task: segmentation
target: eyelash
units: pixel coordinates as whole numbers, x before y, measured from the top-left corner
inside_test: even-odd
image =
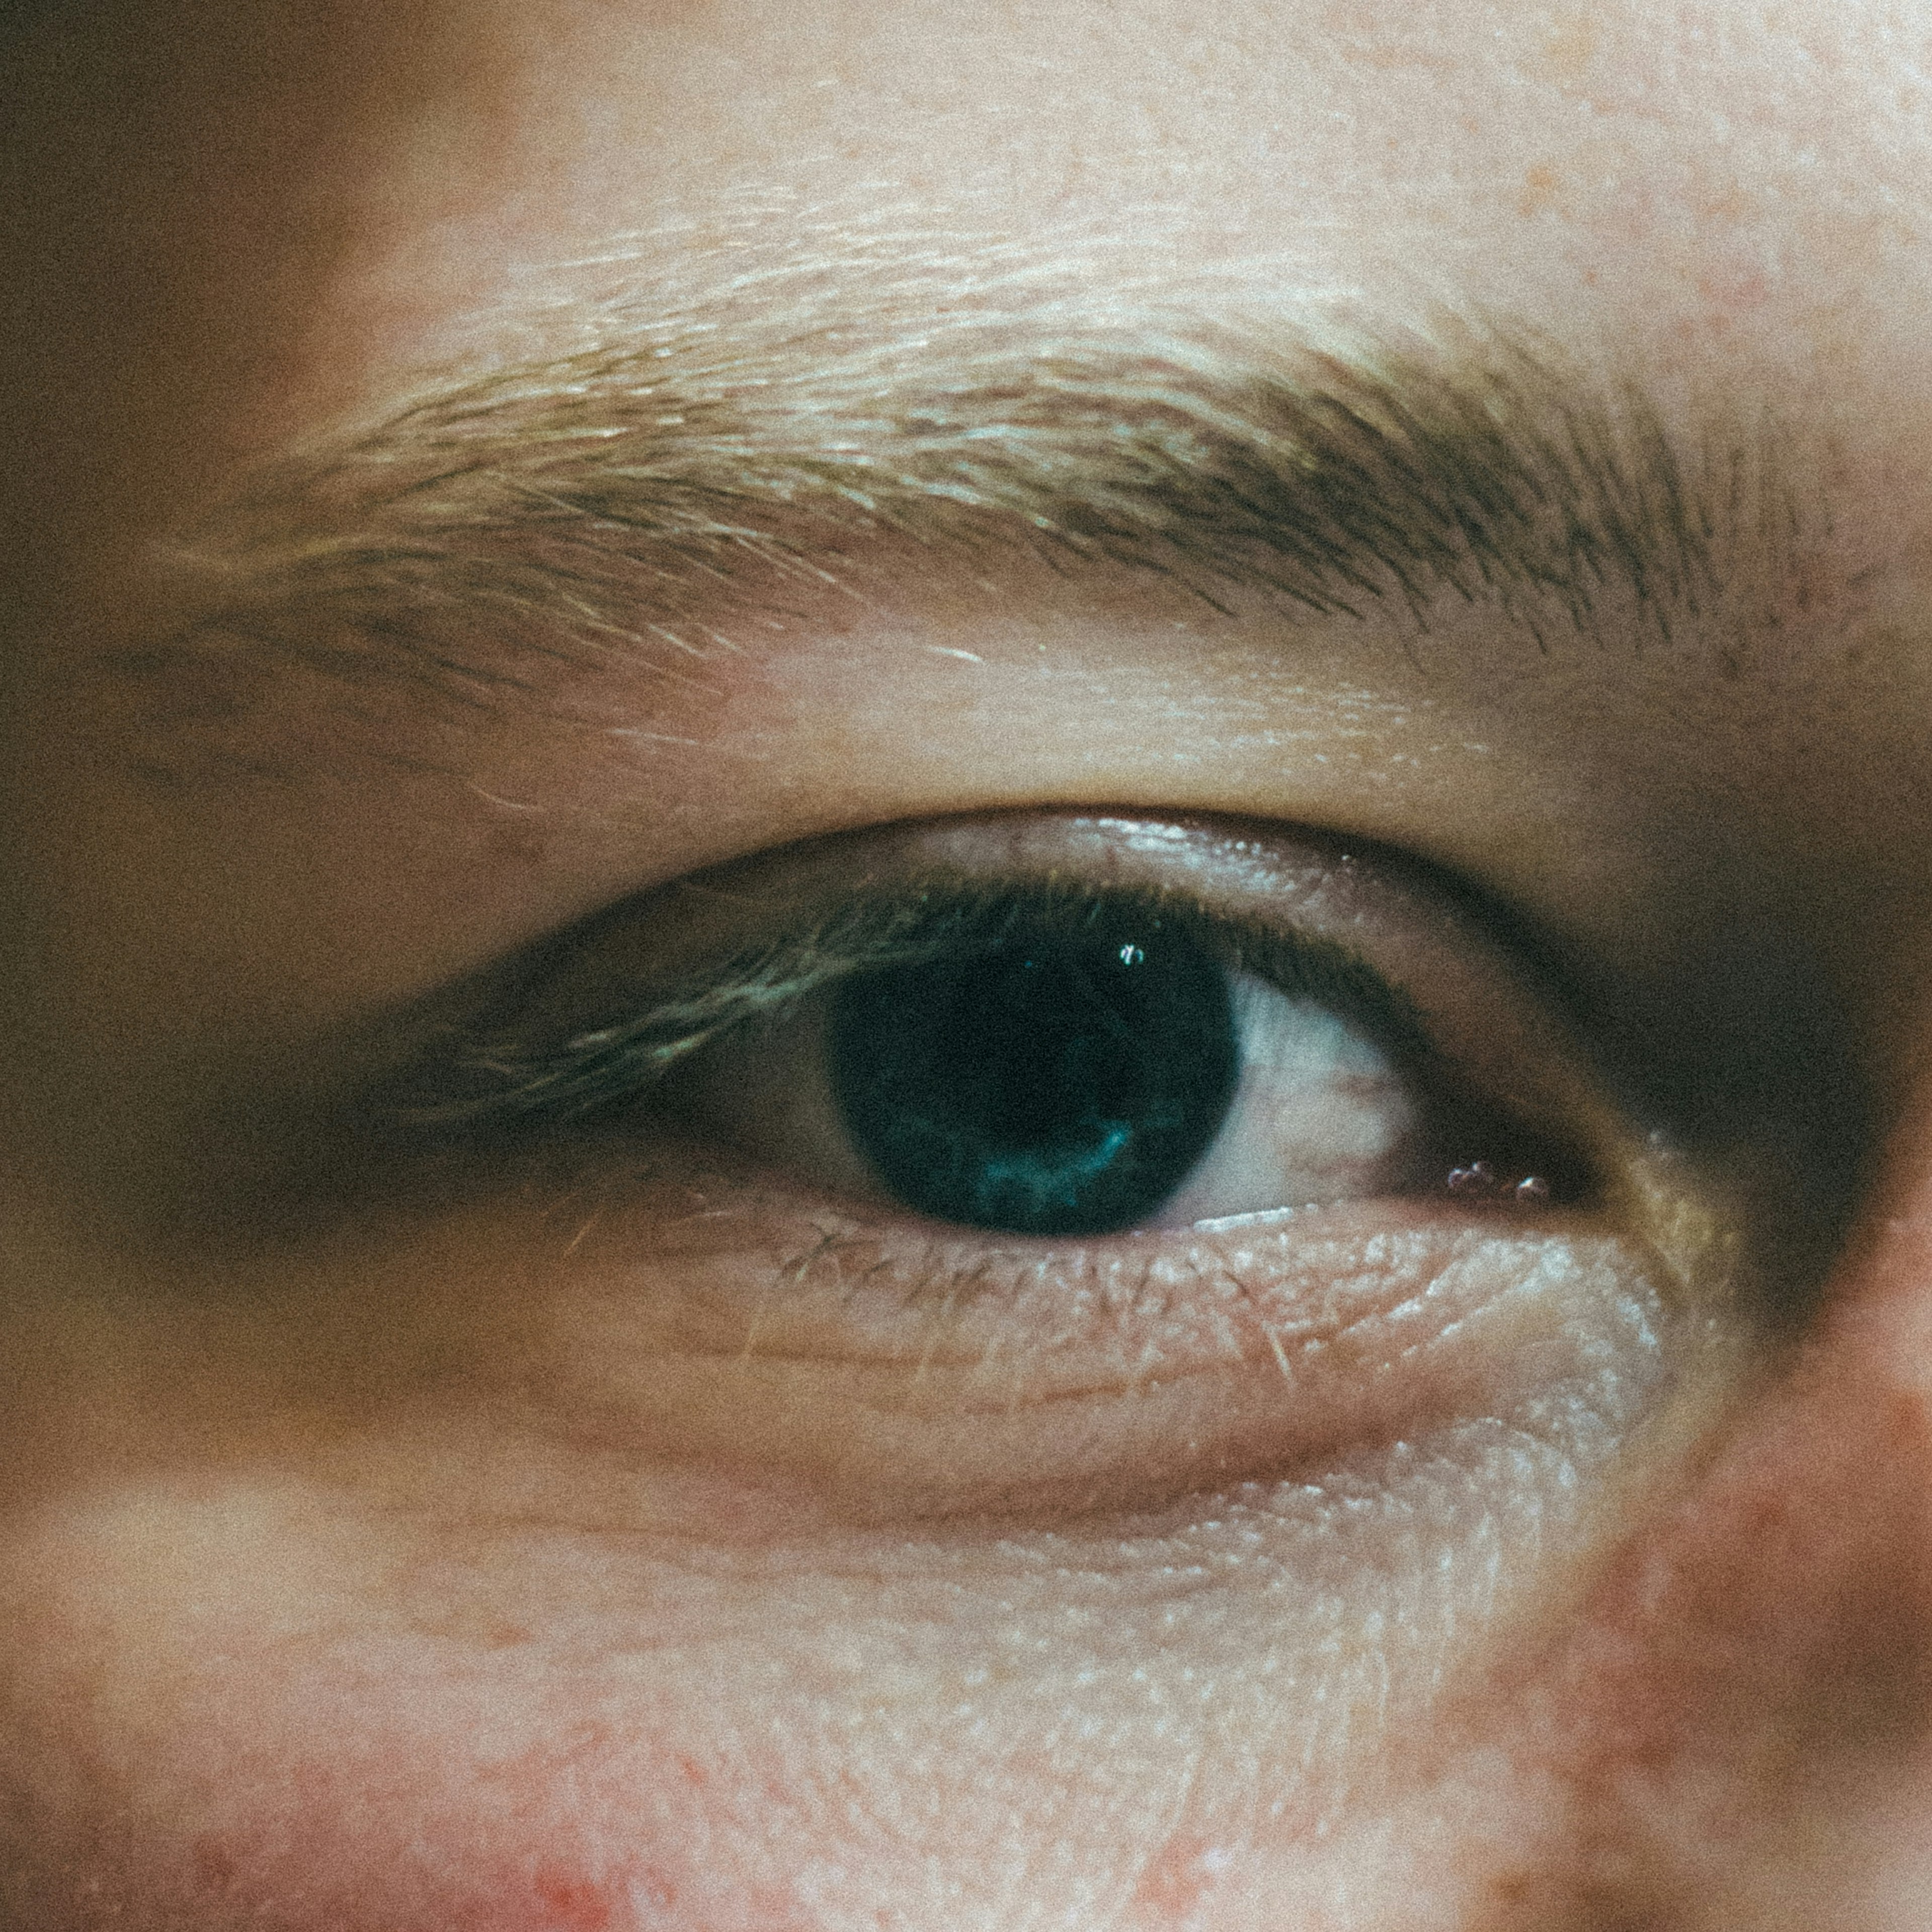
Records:
[[[1330,938],[1214,913],[1172,891],[1084,885],[1059,878],[1001,883],[939,877],[910,880],[894,892],[860,892],[825,916],[756,948],[736,950],[649,992],[642,1010],[610,1012],[589,1028],[537,1024],[550,976],[541,967],[512,997],[509,1010],[448,1034],[386,1093],[380,1110],[403,1135],[437,1144],[532,1148],[574,1135],[598,1136],[633,1126],[668,1079],[705,1049],[752,1026],[779,1024],[806,998],[850,976],[928,962],[963,946],[988,946],[1018,928],[1072,934],[1126,916],[1196,945],[1227,970],[1250,974],[1286,997],[1321,1003],[1367,1030],[1421,1093],[1452,1140],[1456,1117],[1472,1114],[1466,1078],[1442,1060],[1416,1002],[1358,953]],[[1494,1148],[1500,1136],[1514,1148],[1502,1161],[1530,1176],[1519,1202],[1574,1204],[1592,1191],[1588,1163],[1549,1132],[1516,1120],[1497,1126],[1502,1108],[1490,1108],[1478,1151]],[[1443,1179],[1450,1192],[1490,1192],[1497,1184],[1489,1161],[1454,1169],[1445,1159]]]

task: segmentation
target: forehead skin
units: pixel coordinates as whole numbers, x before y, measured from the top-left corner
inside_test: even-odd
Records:
[[[1367,1774],[1331,1842],[1276,1845],[1264,1886],[1202,1918],[1204,1839],[1174,1833],[1124,1923],[1565,1931],[1610,1926],[1903,1928],[1924,1922],[1932,1797],[1932,1540],[1924,1368],[1932,1342],[1932,1101],[1924,1092],[1932,805],[1918,772],[1928,710],[1932,268],[1932,35],[1912,6],[1130,4],[224,4],[98,7],[29,28],[14,56],[20,112],[5,165],[4,598],[22,701],[7,726],[17,838],[10,890],[60,916],[14,980],[71,1031],[191,1057],[215,1027],[334,1016],[427,985],[644,881],[830,824],[1036,796],[1040,768],[967,730],[956,758],[939,734],[803,826],[741,802],[726,759],[659,768],[683,803],[560,836],[498,925],[460,908],[447,876],[524,876],[532,848],[448,810],[436,844],[412,831],[406,782],[335,835],[272,805],[221,830],[218,865],[179,844],[169,814],[101,800],[70,746],[117,728],[62,710],[64,668],[98,639],[139,642],[172,591],[154,544],[290,450],[393,414],[426,382],[580,350],[601,303],[650,300],[700,263],[712,287],[784,256],[920,263],[969,304],[994,262],[1047,262],[1100,309],[1132,287],[1222,314],[1325,305],[1417,331],[1440,313],[1502,315],[1594,368],[1637,371],[1654,394],[1778,413],[1828,488],[1820,607],[1766,633],[1748,693],[1701,669],[1566,670],[1496,729],[1515,761],[1495,780],[1436,755],[1515,674],[1500,649],[1474,688],[1404,687],[1377,743],[1415,766],[1377,806],[1276,776],[1284,726],[1208,727],[1216,778],[1160,765],[1177,686],[1144,666],[1105,685],[1076,625],[1061,661],[1096,682],[1091,728],[1105,784],[1172,806],[1352,817],[1509,885],[1548,863],[1533,833],[1504,842],[1449,801],[1529,785],[1552,813],[1614,784],[1633,818],[1584,839],[1552,922],[1644,952],[1628,850],[1677,814],[1688,824],[1673,891],[1691,896],[1708,826],[1742,850],[1726,914],[1778,902],[1858,1015],[1887,1132],[1862,1233],[1802,1364],[1672,1497],[1641,1498],[1638,1532],[1535,1670],[1466,1687],[1427,1764]],[[808,789],[920,700],[892,638],[857,628],[720,702],[734,759],[790,758]],[[607,774],[557,768],[507,729],[476,755],[486,797],[608,802]],[[536,1925],[604,1924],[560,1878]],[[347,958],[312,938],[329,920],[388,940]],[[1212,658],[1225,706],[1249,672],[1238,640]],[[1054,700],[1014,676],[998,700],[1023,722]],[[1457,728],[1414,736],[1407,717],[1426,694]],[[1334,679],[1360,670],[1351,644],[1315,638]],[[1336,706],[1308,700],[1308,730],[1333,730]],[[82,1077],[50,1046],[46,1082]]]
[[[1109,277],[1227,271],[1282,296],[1337,286],[1382,304],[1432,297],[1527,317],[1568,341],[1608,340],[1649,371],[1732,368],[1739,383],[1829,385],[1839,406],[1905,433],[1925,396],[1910,317],[1923,187],[1922,27],[1910,8],[1181,7],[584,5],[501,7],[143,9],[22,64],[46,118],[16,154],[38,191],[23,208],[31,321],[86,308],[110,370],[147,380],[93,406],[182,458],[185,424],[224,428],[197,467],[367,397],[424,362],[438,362],[598,279],[556,265],[610,255],[615,238],[661,230],[748,248],[816,230],[836,258],[843,230],[886,212],[914,248],[1104,234]],[[103,372],[98,356],[55,392],[75,407]],[[36,328],[42,356],[68,361],[71,339]]]
[[[1550,805],[1610,783],[1692,825],[1784,804],[1767,868],[1802,853],[1915,923],[1923,884],[1916,856],[1843,851],[1842,828],[1880,808],[1845,786],[1883,773],[1888,813],[1917,814],[1905,692],[1928,680],[1917,639],[1927,503],[1915,480],[1928,395],[1917,328],[1925,146],[1910,10],[1355,8],[585,6],[515,7],[107,9],[74,40],[29,38],[14,211],[20,382],[9,390],[14,609],[70,667],[84,638],[146,641],[158,595],[146,535],[181,528],[272,457],[344,422],[380,421],[442,374],[580,350],[600,304],[626,297],[636,309],[822,256],[833,285],[857,262],[916,268],[909,311],[939,285],[962,308],[1019,263],[1058,265],[1064,296],[1105,316],[1131,290],[1211,316],[1334,310],[1352,323],[1428,333],[1438,314],[1495,316],[1654,393],[1788,425],[1829,532],[1820,576],[1749,649],[1768,669],[1743,702],[1706,676],[1574,656],[1522,704],[1510,772],[1436,758],[1421,710],[1448,706],[1464,736],[1520,656],[1484,633],[1453,641],[1483,672],[1391,689],[1408,729],[1391,813],[1361,825],[1457,864],[1475,860],[1442,804],[1493,779],[1504,812],[1532,769]],[[754,736],[776,702],[818,706],[786,754],[840,766],[898,704],[911,657],[876,637],[844,666],[807,651],[737,714]],[[397,974],[416,985],[452,962],[409,928],[443,910],[412,887],[384,913]],[[1577,860],[1575,920],[1634,931],[1637,912],[1594,855]],[[757,837],[714,778],[680,772],[695,814],[730,826],[720,857]],[[1274,784],[1271,742],[1220,787],[1169,800],[1225,809]],[[574,875],[546,918],[594,904],[631,849]],[[987,767],[980,800],[1036,797],[1039,774]],[[1561,721],[1607,706],[1619,727],[1581,746]],[[1125,701],[1095,714],[1144,751],[1149,735]],[[60,772],[34,771],[38,809],[65,814]],[[1844,967],[1882,980],[1892,956],[1862,951]],[[171,872],[165,828],[141,862]],[[362,846],[311,865],[361,870]],[[1318,817],[1327,800],[1298,794],[1280,806]],[[1874,983],[1868,997],[1910,1004],[1905,986]]]

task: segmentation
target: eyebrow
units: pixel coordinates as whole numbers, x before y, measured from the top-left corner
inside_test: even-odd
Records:
[[[688,306],[611,304],[571,354],[437,378],[372,424],[321,440],[260,476],[172,550],[194,590],[190,620],[145,667],[237,653],[298,659],[337,679],[432,683],[486,704],[542,684],[542,664],[639,660],[667,670],[740,647],[747,626],[830,594],[865,601],[892,588],[867,575],[868,547],[907,558],[962,581],[986,581],[1022,560],[1144,577],[1222,610],[1258,594],[1290,617],[1394,620],[1425,633],[1446,606],[1490,607],[1546,647],[1558,633],[1669,638],[1735,603],[1742,584],[1770,608],[1798,568],[1808,520],[1774,425],[1688,404],[1667,413],[1637,381],[1585,369],[1546,338],[1496,324],[1439,316],[1405,338],[1300,318],[1208,322],[1185,310],[1078,299],[935,310],[832,290],[815,304],[754,290]]]

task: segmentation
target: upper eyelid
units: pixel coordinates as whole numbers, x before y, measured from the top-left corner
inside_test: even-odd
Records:
[[[544,1029],[528,1016],[542,1001],[542,976],[512,994],[512,1014],[439,1039],[425,1061],[388,1086],[380,1110],[400,1125],[452,1130],[539,1116],[558,1120],[593,1111],[620,1084],[640,1095],[678,1062],[737,1026],[779,1012],[845,974],[932,956],[949,936],[934,927],[933,901],[965,924],[1000,912],[1081,914],[1100,908],[1140,914],[1184,932],[1227,963],[1290,991],[1369,1006],[1412,1059],[1426,1051],[1428,1034],[1412,1003],[1359,954],[1324,937],[1272,929],[1254,917],[1222,914],[1170,892],[1065,888],[1042,881],[980,882],[912,878],[898,892],[860,894],[838,908],[832,918],[781,932],[755,949],[730,951],[638,993],[640,1007],[587,1028]]]

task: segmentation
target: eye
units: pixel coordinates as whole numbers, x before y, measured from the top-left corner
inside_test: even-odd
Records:
[[[961,905],[928,887],[921,906],[932,956],[847,974],[827,989],[712,1046],[675,1082],[675,1096],[692,1115],[735,1145],[855,1197],[880,1195],[938,1222],[1039,1237],[1096,1235],[1410,1192],[1521,1158],[1500,1118],[1480,1130],[1464,1108],[1460,1126],[1407,1004],[1364,962],[1312,938],[1274,933],[1264,942],[1192,913],[1116,892],[1084,895],[1062,886]],[[1526,1201],[1546,1196],[1547,1180],[1525,1174],[1516,1182]]]
[[[694,1134],[803,1186],[964,1228],[1052,1239],[1178,1228],[1260,1212],[1432,1195],[1522,1209],[1578,1202],[1591,1188],[1590,1157],[1576,1149],[1591,1104],[1534,988],[1464,909],[1381,863],[1200,825],[1040,816],[900,828],[796,850],[686,884],[567,940],[516,994],[514,1015],[476,1034],[433,1116],[464,1131],[493,1126],[517,1136]]]

